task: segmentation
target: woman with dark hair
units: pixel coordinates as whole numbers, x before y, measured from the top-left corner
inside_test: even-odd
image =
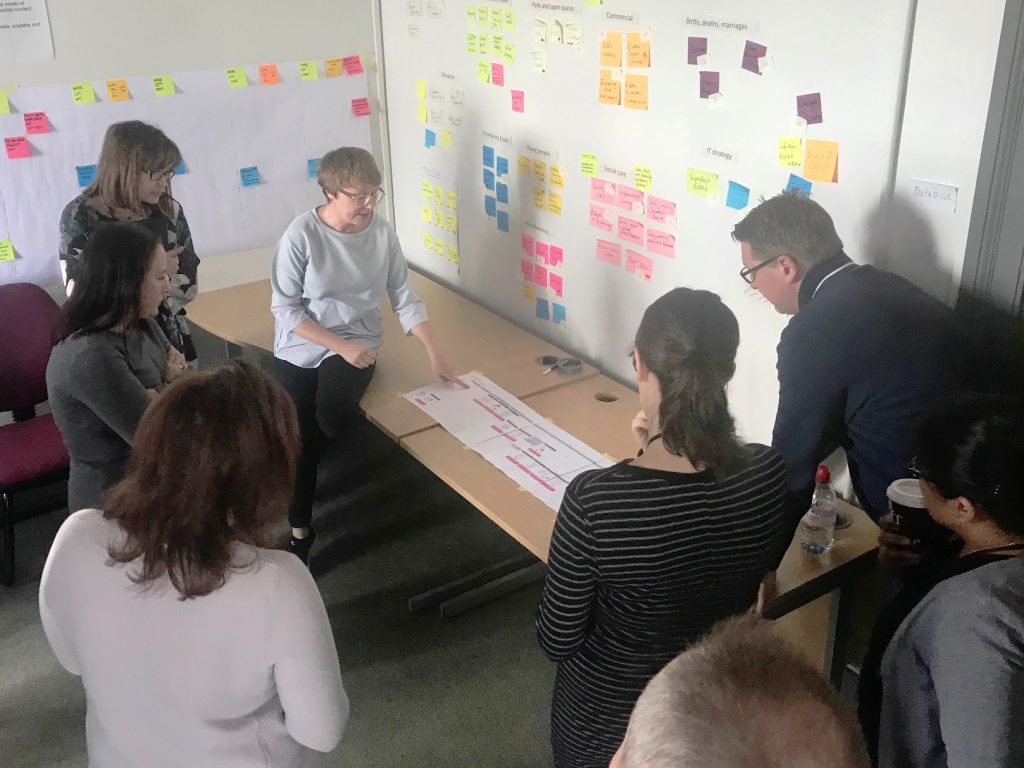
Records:
[[[323,601],[309,572],[290,554],[269,549],[272,526],[283,518],[291,496],[298,432],[294,409],[282,388],[249,364],[237,361],[176,381],[143,416],[125,478],[104,499],[103,508],[75,512],[59,530],[43,571],[39,600],[43,626],[54,654],[68,671],[81,676],[87,699],[86,731],[90,766],[213,766],[233,768],[300,765],[304,746],[325,753],[337,745],[349,714],[333,638]]]
[[[1024,766],[1024,738],[1019,723],[1024,711],[1024,556],[1024,405],[1001,398],[975,397],[957,401],[932,415],[921,430],[914,467],[930,517],[963,542],[955,556],[925,561],[883,611],[873,631],[860,682],[859,712],[872,759],[885,767],[948,766],[982,768]]]
[[[94,181],[64,208],[60,221],[59,257],[69,297],[78,279],[82,250],[99,224],[115,222],[135,222],[154,232],[167,252],[169,282],[166,294],[156,318],[165,335],[190,363],[197,358],[183,308],[197,296],[197,275],[199,260],[193,247],[190,231],[181,206],[170,194],[170,182],[183,158],[178,148],[159,128],[140,121],[127,121],[111,124],[105,134]]]
[[[165,253],[155,233],[134,224],[110,224],[99,227],[84,249],[77,274],[78,286],[59,314],[52,335],[54,343],[46,373],[49,403],[71,459],[67,503],[70,511],[98,505],[103,493],[121,478],[136,427],[152,396],[165,384],[186,370],[185,358],[166,339],[154,321],[167,284]]]
[[[721,619],[748,610],[756,599],[761,579],[772,565],[773,542],[782,525],[785,470],[780,457],[769,446],[741,444],[736,438],[725,389],[734,372],[739,336],[736,318],[714,293],[677,287],[657,300],[644,313],[632,354],[646,427],[633,425],[642,445],[636,459],[582,474],[570,483],[557,517],[549,553],[548,572],[537,625],[541,648],[558,665],[551,714],[552,741],[556,766],[607,766],[623,737],[634,703],[647,682],[672,658]]]

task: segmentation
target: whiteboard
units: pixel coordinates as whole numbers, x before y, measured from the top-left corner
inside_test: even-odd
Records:
[[[769,442],[777,403],[776,344],[786,321],[739,279],[739,248],[730,239],[731,227],[761,198],[783,190],[792,172],[801,176],[807,140],[838,142],[837,183],[814,182],[810,194],[832,214],[849,255],[863,263],[889,191],[906,55],[910,3],[869,0],[866,5],[784,0],[769,5],[751,0],[723,3],[609,2],[595,6],[581,0],[550,2],[518,0],[478,3],[410,0],[381,4],[394,220],[409,261],[513,322],[591,360],[618,379],[633,377],[626,351],[646,306],[664,292],[680,284],[717,292],[740,319],[741,345],[730,399],[744,438]],[[600,103],[602,47],[621,32],[622,71],[611,71],[622,99],[638,102],[637,76],[647,77],[647,109]],[[485,210],[489,150],[508,161],[507,204],[499,204],[493,217]],[[797,95],[820,93],[822,122],[798,125]],[[717,177],[717,193],[704,196],[687,191],[688,168]],[[801,140],[797,168],[780,165],[780,137]],[[742,210],[726,206],[730,181],[748,188],[750,204]],[[637,169],[650,172],[650,191],[641,191],[642,213],[631,212]],[[627,190],[623,205],[596,202],[605,181]],[[700,98],[701,72],[718,72],[718,98]],[[707,58],[691,65],[689,37],[707,38]],[[536,242],[562,249],[556,267],[537,257]],[[448,231],[448,191],[455,192],[457,232]],[[591,224],[593,205],[607,212],[608,232]],[[543,286],[522,279],[531,266],[544,266]],[[543,184],[533,175],[536,160],[546,164]],[[649,67],[627,65],[643,61],[643,42],[649,43]],[[551,319],[555,304],[564,308],[564,323]],[[538,318],[537,298],[546,301],[547,319]],[[667,256],[666,234],[675,238],[673,259]],[[487,34],[487,54],[479,53],[479,35]],[[538,188],[545,195],[543,211],[534,204]],[[561,187],[551,176],[551,163],[559,167]],[[457,241],[457,264],[446,245]],[[667,203],[675,203],[675,222],[669,220]],[[446,243],[442,253],[433,247],[440,235]],[[619,247],[620,263],[608,257]]]

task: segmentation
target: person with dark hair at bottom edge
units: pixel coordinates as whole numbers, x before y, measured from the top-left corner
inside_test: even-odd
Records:
[[[748,610],[756,599],[761,579],[771,566],[772,548],[782,524],[786,472],[778,453],[766,446],[739,443],[726,397],[726,386],[734,373],[739,334],[736,318],[715,293],[679,287],[659,298],[643,314],[632,354],[643,413],[633,424],[641,449],[637,459],[581,474],[569,484],[555,522],[537,628],[541,648],[558,665],[551,710],[551,736],[556,767],[606,766],[621,741],[634,703],[647,682],[671,659],[719,620]]]

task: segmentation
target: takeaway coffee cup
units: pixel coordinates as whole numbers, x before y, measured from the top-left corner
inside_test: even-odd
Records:
[[[910,478],[896,480],[889,485],[886,494],[889,501],[889,509],[898,528],[898,533],[908,539],[921,541],[921,549],[928,549],[942,538],[944,529],[935,522],[928,513],[918,479]]]

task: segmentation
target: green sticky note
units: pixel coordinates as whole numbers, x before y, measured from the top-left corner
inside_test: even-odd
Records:
[[[71,84],[73,102],[77,105],[92,104],[96,101],[94,89],[91,82],[79,82]]]
[[[229,87],[234,88],[243,88],[248,86],[248,80],[244,68],[238,67],[226,69],[226,76]]]
[[[10,115],[10,106],[8,98],[6,93],[0,90],[0,115]]]
[[[478,53],[477,35],[473,32],[469,32],[466,37],[467,43],[467,53],[472,54]]]
[[[15,257],[13,246],[11,240],[0,240],[0,262],[14,261]]]
[[[504,27],[506,31],[514,31],[516,26],[514,9],[504,9]]]
[[[477,5],[468,5],[466,10],[467,16],[467,22],[469,25],[473,25],[476,23]]]
[[[501,8],[493,7],[491,10],[491,24],[493,29],[500,30],[502,26],[503,18],[503,12]]]
[[[687,168],[687,192],[702,197],[711,197],[717,192],[718,178],[717,174],[702,170],[693,168]]]
[[[598,6],[603,5],[603,0],[586,0],[586,4],[589,6]]]
[[[479,81],[483,83],[489,83],[490,79],[490,64],[485,61],[480,61],[478,64],[478,69],[477,76]]]
[[[485,26],[488,24],[489,16],[488,8],[484,5],[482,5],[477,7],[477,21],[479,25]]]
[[[160,75],[152,77],[152,82],[154,93],[159,96],[176,95],[173,79],[170,75]]]
[[[649,192],[651,189],[651,184],[652,170],[650,166],[636,165],[634,169],[634,187],[640,190]]]
[[[478,52],[484,55],[488,54],[490,49],[490,38],[488,33],[479,33],[477,38],[478,42]]]
[[[300,80],[316,80],[319,78],[317,65],[315,60],[308,60],[304,61],[300,61],[299,66]]]
[[[504,47],[504,37],[499,34],[493,34],[491,37],[491,46],[493,51],[496,56],[500,56],[502,54]]]
[[[514,65],[515,51],[515,43],[506,42],[504,45],[504,49],[502,55],[504,63],[508,65]]]
[[[592,177],[596,175],[597,159],[595,153],[581,153],[581,171],[582,175]]]

